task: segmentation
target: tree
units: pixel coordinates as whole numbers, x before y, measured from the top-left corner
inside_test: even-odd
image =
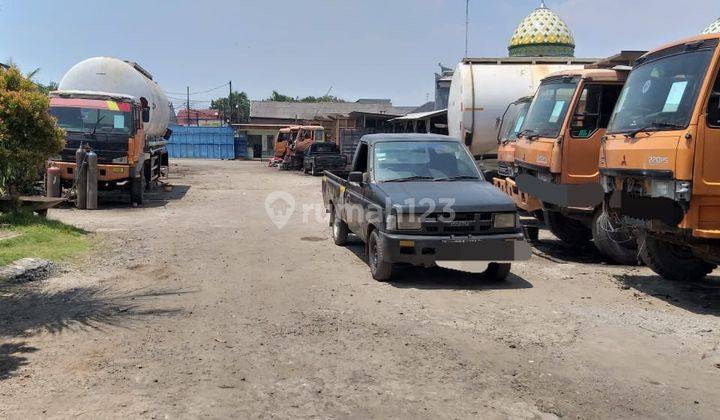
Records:
[[[297,102],[299,101],[295,98],[285,95],[281,94],[277,91],[273,91],[271,96],[268,99],[268,101],[281,102]]]
[[[250,102],[246,93],[242,92],[232,91],[231,96],[232,112],[228,112],[229,107],[228,98],[219,98],[211,101],[210,109],[215,109],[221,112],[225,120],[230,120],[231,123],[244,123],[249,121],[250,111]]]
[[[49,94],[49,92],[54,91],[58,89],[58,83],[54,82],[55,81],[51,81],[47,83],[49,84],[43,84],[39,82],[36,82],[37,85],[41,92],[46,93],[44,94]]]
[[[300,99],[300,102],[312,103],[325,102],[343,103],[347,101],[332,95],[324,95],[319,97],[310,96]]]
[[[332,95],[327,94],[319,97],[309,96],[302,98],[294,98],[280,93],[276,91],[273,91],[271,96],[267,99],[268,101],[283,102],[297,102],[310,103],[329,102],[342,103],[347,101]]]
[[[37,85],[19,71],[14,65],[9,68],[0,70],[0,194],[17,195],[21,189],[36,181],[47,160],[61,151],[64,145],[65,131],[56,126],[56,121],[49,113],[49,98]]]

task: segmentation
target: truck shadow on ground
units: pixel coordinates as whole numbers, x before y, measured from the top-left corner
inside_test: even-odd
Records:
[[[720,276],[710,276],[702,280],[690,282],[680,282],[667,280],[657,275],[615,275],[615,279],[622,285],[662,300],[672,305],[697,314],[706,315],[720,316]]]
[[[109,326],[130,328],[141,318],[149,316],[175,316],[184,312],[179,308],[158,308],[151,305],[159,299],[191,292],[171,290],[135,290],[120,292],[98,287],[80,287],[57,291],[47,291],[35,285],[2,285],[0,289],[0,337],[6,338],[21,337],[28,337],[44,331],[55,334],[68,330],[88,329],[101,330]],[[22,354],[39,350],[19,343],[0,344],[0,380],[5,379],[27,362]]]
[[[172,190],[168,192],[158,189],[145,192],[144,197],[144,202],[140,208],[152,208],[163,207],[173,201],[182,200],[190,190],[190,186],[184,185],[173,185]],[[98,210],[94,211],[123,209],[124,208],[132,208],[130,201],[130,196],[128,192],[108,191],[101,191],[98,196]],[[61,208],[70,208],[74,207],[74,202],[66,202]]]
[[[534,286],[522,277],[512,274],[504,281],[497,281],[487,278],[481,274],[470,273],[437,267],[425,268],[406,265],[399,265],[394,271],[392,281],[388,282],[392,286],[403,289],[446,290],[491,290],[514,289],[528,289]],[[365,244],[353,235],[346,248],[364,263],[366,263]]]
[[[533,251],[533,255],[558,263],[602,264],[609,262],[602,256],[594,245],[590,243],[582,247],[571,247],[556,238],[550,239],[542,239],[530,243]]]

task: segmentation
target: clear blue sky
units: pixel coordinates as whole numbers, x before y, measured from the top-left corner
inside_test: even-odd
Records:
[[[253,100],[265,98],[275,89],[294,96],[323,95],[332,85],[334,94],[347,99],[389,97],[397,105],[420,105],[433,90],[433,75],[439,61],[453,67],[464,53],[464,0],[270,0],[158,1],[0,0],[0,61],[11,59],[26,71],[40,67],[39,81],[58,80],[71,65],[90,56],[107,55],[137,61],[154,74],[156,79],[168,92],[184,92],[187,84],[196,92],[233,80],[233,88],[246,91]],[[720,15],[719,0],[548,0],[546,4],[566,20],[576,38],[578,57],[608,56],[622,49],[648,49],[668,41],[696,34]],[[539,4],[539,0],[471,0],[470,56],[505,56],[508,39],[521,19]],[[198,100],[209,100],[213,94],[193,96]]]

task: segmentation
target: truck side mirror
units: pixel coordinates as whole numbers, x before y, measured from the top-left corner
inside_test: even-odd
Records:
[[[143,108],[142,111],[142,120],[144,123],[148,123],[150,120],[150,108]]]
[[[363,181],[363,173],[359,171],[354,171],[356,172],[350,172],[348,176],[348,182],[352,184],[355,184],[360,185]]]

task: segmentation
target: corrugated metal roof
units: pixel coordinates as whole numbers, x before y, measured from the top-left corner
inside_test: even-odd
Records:
[[[367,103],[347,102],[341,103],[329,102],[313,103],[291,102],[257,101],[251,101],[250,118],[294,119],[311,120],[317,118],[322,118],[334,114],[347,115],[352,112],[360,112],[380,114],[399,115],[406,115],[418,107],[399,107],[384,103]]]

